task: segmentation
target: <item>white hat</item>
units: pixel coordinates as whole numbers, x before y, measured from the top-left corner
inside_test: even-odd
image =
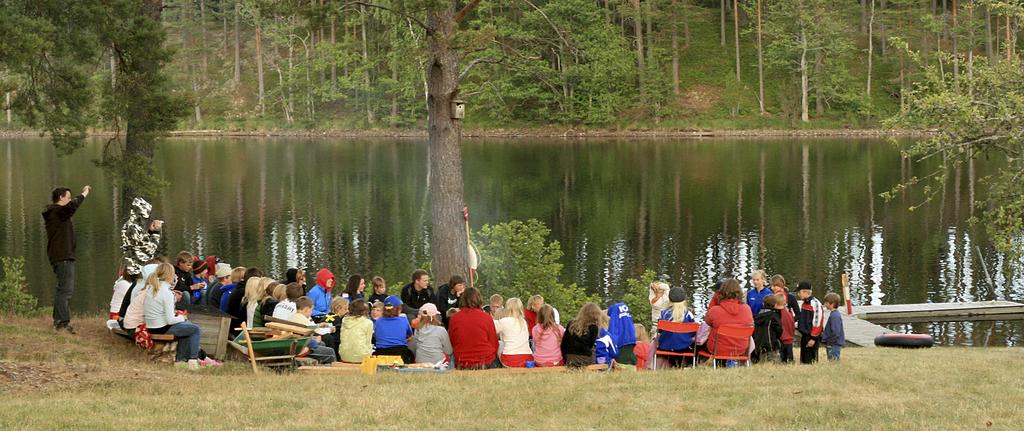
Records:
[[[216,265],[216,269],[215,273],[217,278],[222,278],[227,277],[231,275],[233,269],[229,264],[225,263],[219,263]]]

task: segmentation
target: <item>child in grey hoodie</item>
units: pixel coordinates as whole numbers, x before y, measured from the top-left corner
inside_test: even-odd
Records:
[[[415,352],[415,362],[435,364],[449,358],[453,351],[448,334],[442,323],[437,306],[432,303],[427,303],[419,308],[416,330],[409,343],[409,348]]]

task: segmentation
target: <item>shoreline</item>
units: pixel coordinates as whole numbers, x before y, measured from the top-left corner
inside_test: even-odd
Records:
[[[931,135],[931,131],[917,130],[852,129],[662,129],[636,130],[583,129],[546,127],[542,128],[509,128],[470,129],[463,131],[463,138],[564,138],[568,139],[585,138],[763,138],[787,137],[798,138],[823,137],[879,138],[888,137],[921,137]],[[426,129],[335,129],[325,130],[307,129],[303,130],[181,130],[169,132],[169,137],[254,137],[349,138],[427,138]],[[0,137],[40,137],[44,132],[28,129],[0,130]],[[96,130],[87,132],[89,137],[113,137],[113,132]]]

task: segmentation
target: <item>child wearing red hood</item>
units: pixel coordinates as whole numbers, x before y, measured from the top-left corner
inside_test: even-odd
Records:
[[[313,307],[312,316],[315,322],[317,317],[324,316],[330,312],[330,307],[333,297],[332,290],[336,283],[336,279],[333,273],[329,270],[325,268],[318,271],[316,275],[316,285],[309,291],[307,295],[313,302]]]

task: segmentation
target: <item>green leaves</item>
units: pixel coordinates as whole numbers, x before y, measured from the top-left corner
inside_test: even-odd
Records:
[[[588,294],[575,284],[564,285],[558,280],[563,267],[559,261],[562,256],[561,245],[556,241],[547,241],[550,231],[541,221],[530,219],[525,222],[515,221],[494,225],[486,225],[473,236],[481,256],[479,271],[479,284],[485,294],[499,293],[506,298],[519,297],[525,302],[530,296],[538,294],[544,296],[545,301],[561,311],[563,316],[570,315],[586,302],[599,302],[596,297]]]
[[[986,189],[977,205],[983,210],[975,219],[983,224],[997,249],[1020,257],[1024,248],[1024,190],[1020,185],[1024,177],[1024,164],[1020,156],[1024,151],[1024,82],[1024,70],[1020,60],[990,62],[979,56],[969,61],[961,56],[941,55],[938,62],[922,63],[920,54],[911,54],[923,71],[923,78],[906,94],[907,108],[884,123],[891,128],[918,128],[934,131],[930,137],[908,144],[898,143],[906,156],[917,162],[935,157],[943,160],[933,171],[922,177],[911,177],[882,196],[889,200],[905,189],[922,183],[927,202],[940,191],[961,166],[968,163],[983,163],[992,155],[1001,166],[996,174],[982,182]],[[948,72],[955,61],[963,72],[956,77]]]
[[[24,269],[24,257],[9,257],[5,256],[0,258],[2,273],[0,280],[0,315],[30,315],[37,311],[37,299],[26,291],[26,281]]]

